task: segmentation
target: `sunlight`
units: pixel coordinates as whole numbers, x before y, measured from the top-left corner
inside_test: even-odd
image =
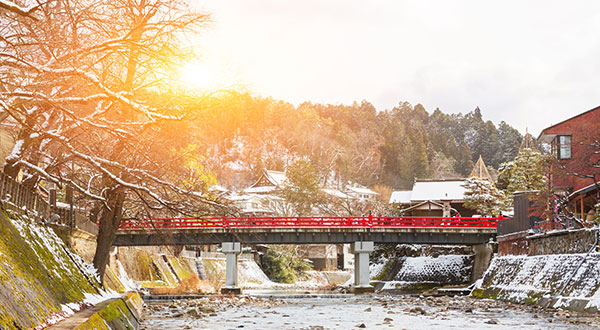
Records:
[[[181,82],[194,88],[201,89],[213,89],[217,83],[218,76],[215,69],[206,63],[198,62],[189,62],[180,68],[180,76]]]
[[[185,63],[179,70],[178,75],[180,83],[189,89],[200,90],[206,92],[212,92],[220,90],[225,90],[238,89],[241,84],[239,77],[231,68],[231,66],[221,61],[208,59],[198,60]]]

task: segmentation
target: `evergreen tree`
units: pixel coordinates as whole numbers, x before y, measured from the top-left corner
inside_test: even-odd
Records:
[[[503,192],[495,187],[495,186],[491,181],[477,177],[471,177],[466,180],[465,187],[466,190],[464,206],[470,209],[476,210],[480,215],[489,216],[499,216],[505,207],[505,196]]]
[[[467,144],[463,140],[458,148],[459,152],[456,159],[457,161],[455,166],[455,170],[460,174],[464,176],[467,176],[473,168],[474,166],[470,149]]]
[[[517,191],[541,191],[545,189],[545,177],[546,169],[545,167],[546,159],[538,150],[527,148],[523,148],[519,152],[516,158],[512,161],[502,164],[500,168],[500,172],[498,178],[498,186],[506,191],[507,195],[511,195]]]
[[[517,156],[521,142],[523,138],[521,134],[516,129],[509,125],[505,121],[501,121],[498,127],[498,137],[501,147],[497,156],[500,164],[508,161],[513,159]]]
[[[298,216],[303,216],[310,215],[313,209],[322,199],[322,195],[320,188],[318,176],[314,168],[308,161],[300,160],[288,166],[286,173],[287,179],[279,193],[288,203],[292,204]]]

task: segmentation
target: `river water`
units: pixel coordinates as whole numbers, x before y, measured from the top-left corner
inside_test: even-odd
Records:
[[[270,295],[262,292],[259,294],[232,298],[218,296],[195,299],[164,301],[147,301],[142,323],[142,329],[150,330],[169,329],[331,329],[466,329],[600,329],[600,320],[598,316],[557,310],[548,311],[491,300],[462,297],[387,296],[379,295],[366,295],[360,296],[327,294],[323,295]]]

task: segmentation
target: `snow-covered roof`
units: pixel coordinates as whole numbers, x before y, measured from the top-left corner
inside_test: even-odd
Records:
[[[254,213],[273,213],[273,211],[271,210],[266,209],[262,208],[243,208],[245,209],[241,209],[240,212],[245,214]]]
[[[432,209],[436,210],[443,209],[443,205],[439,203],[438,203],[428,200],[429,201],[424,201],[404,209],[400,212],[405,212],[417,209]]]
[[[284,183],[287,179],[287,178],[284,172],[280,171],[266,170],[265,172],[270,181],[274,183],[277,187],[278,186]]]
[[[431,201],[440,200],[464,200],[466,188],[464,187],[465,179],[450,179],[446,180],[417,180],[413,187],[411,198],[411,202],[433,200]]]
[[[243,201],[248,200],[252,198],[257,195],[243,194],[245,195],[233,195],[227,196],[227,199],[231,201]]]
[[[345,198],[350,198],[348,195],[338,190],[334,189],[320,189],[327,194],[335,197],[342,198],[347,199]]]
[[[256,187],[250,187],[243,190],[244,193],[248,194],[263,193],[267,193],[272,192],[277,188],[274,186],[260,186]]]
[[[231,201],[245,201],[253,199],[258,200],[284,200],[281,197],[273,195],[248,194],[237,194],[233,195],[227,196],[227,199]]]
[[[371,189],[359,187],[347,187],[348,190],[354,192],[354,193],[372,195],[377,195],[377,193],[371,190]]]
[[[404,204],[408,204],[412,201],[411,200],[412,191],[408,190],[409,191],[393,191],[390,197],[390,199],[389,203],[391,204],[395,203]]]
[[[230,190],[220,185],[216,184],[209,187],[208,190],[212,191],[221,192],[227,192]]]

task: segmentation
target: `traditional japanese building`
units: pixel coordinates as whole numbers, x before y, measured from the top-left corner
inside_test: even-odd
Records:
[[[281,171],[268,170],[264,170],[262,174],[258,180],[248,188],[244,189],[244,193],[249,194],[271,194],[287,180],[285,173]]]
[[[416,179],[412,191],[396,191],[391,194],[390,203],[394,205],[401,210],[401,214],[408,216],[424,216],[449,217],[458,215],[467,217],[473,215],[474,211],[464,207],[465,191],[464,184],[466,179],[459,178],[455,179]]]
[[[392,192],[389,203],[393,205],[400,210],[401,214],[408,216],[424,216],[447,217],[457,216],[470,217],[474,215],[475,211],[464,207],[465,195],[466,189],[464,186],[467,180],[463,178],[451,178],[447,179],[416,179],[412,190],[398,191]],[[470,177],[476,177],[488,180],[493,183],[494,181],[487,168],[481,156],[480,156],[469,176]]]

